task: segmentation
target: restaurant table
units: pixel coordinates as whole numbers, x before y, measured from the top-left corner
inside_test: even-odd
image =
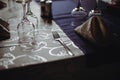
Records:
[[[53,3],[53,18],[54,20],[66,34],[81,50],[86,54],[84,55],[90,55],[91,57],[92,53],[95,57],[99,55],[100,56],[102,56],[97,58],[101,58],[104,54],[104,58],[106,56],[108,56],[109,58],[110,54],[112,58],[113,56],[113,52],[115,55],[119,55],[118,52],[119,54],[120,44],[120,30],[119,32],[120,28],[119,26],[120,24],[120,18],[119,18],[120,16],[118,15],[119,11],[117,10],[116,12],[114,9],[113,13],[111,9],[110,11],[108,7],[110,5],[106,3],[101,0],[99,0],[98,7],[100,9],[101,9],[102,14],[101,16],[106,26],[110,31],[110,32],[113,36],[112,37],[112,41],[111,39],[112,43],[110,45],[105,47],[97,46],[91,43],[79,35],[74,31],[74,29],[83,23],[88,19],[89,19],[89,17],[88,15],[85,19],[81,19],[83,20],[73,17],[72,18],[71,12],[73,8],[74,8],[76,4],[74,0],[64,0],[58,1],[54,0]],[[87,12],[88,14],[91,8],[92,10],[93,8],[91,3],[91,6],[86,3],[86,4],[84,3],[80,3],[84,5],[82,6],[87,6],[87,8],[85,7],[83,8],[86,8]],[[75,25],[71,26],[71,22],[75,22],[77,24]],[[60,8],[61,4],[63,4],[62,8],[61,6]],[[87,3],[87,0],[86,1]],[[91,2],[92,4],[92,1]]]
[[[31,80],[31,79],[35,79],[35,75],[41,75],[42,78],[44,76],[44,74],[47,74],[51,75],[51,74],[49,74],[49,70],[51,72],[51,70],[52,70],[56,72],[56,70],[54,70],[54,69],[58,69],[58,71],[62,70],[62,69],[59,70],[57,67],[66,67],[63,64],[64,63],[64,60],[70,59],[71,60],[71,58],[75,58],[75,57],[78,57],[84,55],[83,52],[67,36],[59,27],[53,20],[50,20],[48,21],[47,19],[45,21],[40,17],[40,7],[39,4],[36,3],[34,0],[31,2],[31,6],[32,11],[38,17],[39,20],[39,26],[35,33],[37,33],[36,37],[38,46],[37,49],[34,49],[34,50],[25,50],[20,47],[18,43],[18,39],[19,39],[18,35],[17,35],[17,25],[19,24],[22,18],[23,15],[22,14],[22,4],[19,3],[16,3],[15,4],[11,2],[10,4],[13,4],[10,7],[9,6],[1,10],[0,12],[0,16],[4,20],[7,21],[9,23],[10,33],[11,35],[10,39],[4,40],[0,42],[0,80],[8,80],[8,79],[11,79],[12,80],[17,78],[17,79],[28,79]],[[53,36],[52,36],[52,31],[57,31],[60,34],[61,39],[64,41],[65,44],[71,49],[72,52],[74,54],[74,56],[71,56],[71,55],[67,54],[66,50],[64,48],[60,43],[54,40]],[[15,46],[7,46],[8,44],[18,44],[18,45],[15,45]],[[53,66],[53,69],[52,68],[50,68],[50,65]],[[43,67],[45,63],[46,66],[45,67]],[[37,70],[37,69],[40,69],[40,73],[39,73],[39,70]],[[4,1],[7,2],[7,0]],[[48,23],[45,22],[48,21]],[[55,62],[55,63],[52,63],[52,62]],[[66,64],[69,64],[65,62]],[[47,64],[50,63],[50,65]],[[33,69],[33,68],[36,68],[36,69]],[[41,75],[41,73],[44,73]],[[54,67],[53,64],[55,65]],[[36,72],[38,72],[37,74]],[[34,71],[35,71],[35,74]],[[41,69],[40,68],[41,67]],[[22,75],[22,77],[21,76]]]
[[[70,0],[53,0],[52,6],[53,20],[49,22],[52,22],[52,24],[53,25],[44,23],[43,19],[41,18],[40,17],[40,4],[39,0],[36,0],[36,2],[33,1],[31,4],[31,7],[33,11],[38,18],[40,22],[39,23],[39,30],[37,30],[41,33],[39,34],[38,41],[40,41],[40,48],[31,52],[32,51],[22,51],[19,46],[14,46],[0,49],[0,80],[16,80],[20,79],[25,80],[25,79],[30,80],[81,80],[79,79],[87,80],[91,79],[96,80],[108,80],[120,79],[119,74],[120,70],[119,57],[117,53],[118,50],[119,52],[119,48],[115,46],[103,49],[104,48],[99,48],[90,44],[90,43],[80,37],[74,32],[74,28],[78,26],[84,22],[86,20],[79,20],[73,17],[71,17],[70,12],[75,6],[76,5],[74,1]],[[21,19],[22,13],[21,4],[15,4],[17,5],[13,11],[14,11],[14,15],[12,14],[6,15],[9,13],[5,12],[9,9],[7,8],[6,8],[2,11],[0,11],[0,17],[10,23],[11,36],[11,39],[1,42],[0,46],[5,45],[9,43],[17,43],[18,37],[16,37],[17,35],[16,29],[17,23],[19,23]],[[60,33],[61,37],[63,40],[73,52],[76,56],[71,56],[65,53],[64,49],[58,42],[54,41],[53,37],[52,36],[51,30],[54,31],[54,30],[59,32],[57,33]],[[71,26],[71,24],[72,20],[78,22],[76,26]],[[61,14],[58,13],[60,12]],[[114,28],[113,31],[114,33]],[[110,54],[113,53],[115,54]]]
[[[101,0],[99,0],[98,4],[98,8],[101,9],[102,14],[101,16],[103,20],[104,21],[106,26],[110,31],[112,35],[112,43],[108,46],[103,47],[99,46],[97,46],[91,43],[85,39],[83,38],[79,35],[75,33],[74,29],[83,23],[88,19],[89,19],[89,16],[82,20],[78,19],[74,17],[72,17],[71,13],[72,9],[76,6],[76,0],[62,0],[56,1],[58,0],[53,0],[53,6],[52,4],[53,10],[53,18],[54,20],[66,34],[84,53],[85,55],[85,61],[86,61],[85,65],[84,70],[87,72],[85,74],[81,70],[81,76],[79,75],[77,76],[80,76],[79,79],[87,79],[82,76],[85,75],[84,77],[88,77],[87,80],[92,79],[94,79],[93,77],[98,77],[100,78],[95,78],[96,79],[110,80],[114,80],[114,78],[116,78],[120,79],[120,77],[117,75],[120,73],[120,69],[117,67],[120,66],[120,46],[120,29],[119,24],[120,26],[120,21],[119,10],[115,10],[114,8],[110,10],[109,6],[110,6],[109,4]],[[93,9],[94,5],[93,7],[94,0],[83,0],[83,2],[86,1],[86,3],[82,3],[81,3],[83,7],[87,10],[87,12],[88,14],[90,10]],[[76,22],[76,25],[71,25],[71,22]],[[90,67],[94,69],[90,69],[86,68],[85,67]],[[115,75],[111,75],[112,71],[114,74]],[[96,69],[92,67],[97,67]],[[78,70],[79,74],[80,74],[79,70],[80,68]],[[95,74],[94,72],[95,69]],[[100,72],[98,71],[101,70]],[[82,2],[82,0],[80,1]],[[110,74],[109,72],[110,70]],[[91,76],[90,74],[91,72]],[[92,71],[89,71],[90,70]],[[101,74],[102,73],[104,74]],[[110,77],[107,77],[108,76]]]

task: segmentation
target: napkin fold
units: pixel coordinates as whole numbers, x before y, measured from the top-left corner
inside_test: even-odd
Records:
[[[10,38],[9,25],[10,24],[5,21],[1,19],[0,20],[0,41],[2,41]]]
[[[74,29],[76,33],[77,33],[82,36],[89,41],[97,45],[104,46],[108,45],[109,44],[111,40],[110,41],[111,37],[110,39],[111,35],[111,34],[109,30],[106,26],[104,22],[101,17],[102,16],[93,16],[91,17],[85,22],[81,25]]]

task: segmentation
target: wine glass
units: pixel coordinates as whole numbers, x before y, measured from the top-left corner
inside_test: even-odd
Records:
[[[77,19],[81,19],[81,20],[85,18],[87,16],[87,12],[86,11],[81,5],[81,1],[79,0],[77,0],[77,6],[72,10],[71,15]],[[70,24],[73,26],[75,26],[75,23],[73,22]]]
[[[29,20],[35,24],[35,28],[37,31],[38,27],[38,19],[36,15],[31,11],[30,4],[32,0],[29,0],[27,4],[27,10],[26,15]]]
[[[30,2],[28,1],[30,0],[18,0],[15,2],[22,3],[23,9],[23,17],[21,21],[17,26],[18,35],[19,37],[19,41],[18,41],[20,45],[20,47],[24,50],[33,50],[34,49],[36,44],[35,35],[35,26],[31,21],[30,22],[26,16],[26,3]]]
[[[7,0],[8,4],[8,11],[11,12],[12,12],[13,8],[15,8],[15,0]]]
[[[14,0],[7,0],[7,6],[8,4],[7,10],[8,11],[4,14],[8,16],[7,17],[6,19],[9,24],[9,21],[13,20],[11,21],[15,20],[18,15],[16,12],[16,8],[17,10],[16,5],[16,1]]]
[[[98,7],[98,4],[99,0],[96,0],[96,5],[95,9],[90,11],[88,15],[90,17],[96,15],[101,15],[101,11]]]

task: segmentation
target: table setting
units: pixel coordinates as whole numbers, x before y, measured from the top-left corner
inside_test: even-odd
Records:
[[[9,24],[9,28],[10,28],[9,32],[10,34],[10,38],[2,41],[0,41],[0,70],[2,70],[12,68],[21,67],[36,64],[50,62],[58,60],[61,60],[69,58],[76,57],[83,55],[84,55],[82,51],[70,40],[67,36],[52,19],[51,22],[52,23],[45,23],[43,19],[40,16],[40,7],[35,1],[31,1],[31,4],[29,4],[31,8],[31,12],[35,12],[33,13],[34,15],[36,20],[33,21],[40,22],[35,24],[34,22],[30,21],[29,20],[26,15],[26,11],[24,12],[25,7],[22,8],[22,7],[20,0],[18,4],[16,0],[15,6],[16,5],[19,10],[13,13],[17,13],[16,17],[11,17],[12,15],[7,14],[7,15],[12,18],[7,18],[1,14],[0,15],[4,21],[5,19]],[[24,23],[25,25],[27,20],[30,23],[28,24],[32,24],[33,28],[29,30],[34,30],[32,31],[27,31],[23,36],[26,34],[28,35],[26,36],[32,36],[30,35],[34,34],[34,38],[30,38],[34,40],[35,43],[30,43],[30,46],[29,44],[21,45],[20,39],[21,35],[19,35],[19,27],[21,24],[21,29],[24,28],[21,31],[26,31],[25,28],[23,26]],[[5,13],[6,13],[6,9],[4,9],[0,12]],[[27,48],[25,47],[26,45],[30,47],[31,48]],[[22,2],[23,6],[26,6],[23,4],[27,3],[27,2],[23,3]],[[32,9],[35,7],[36,7],[36,9]],[[25,22],[25,23],[23,22],[24,20]],[[29,25],[28,27],[30,28]],[[60,39],[55,39],[58,38]],[[21,17],[23,16],[23,18]],[[21,32],[23,33],[25,32]],[[57,32],[57,36],[56,34]],[[29,40],[28,42],[30,42]],[[23,12],[23,15],[22,14]],[[40,21],[37,21],[38,20]]]
[[[8,28],[6,28],[2,23],[0,26],[1,35],[0,36],[0,80],[19,80],[17,79],[25,80],[23,79],[30,80],[76,80],[80,79],[87,80],[89,79],[96,80],[99,78],[103,80],[107,80],[117,75],[116,71],[119,72],[119,60],[120,62],[119,53],[120,40],[119,33],[120,35],[119,29],[120,31],[119,24],[119,17],[116,17],[115,13],[111,11],[107,3],[102,0],[74,0],[4,0],[0,0],[8,5],[0,10],[0,19],[6,23]],[[106,34],[108,34],[108,29],[114,37],[106,39]],[[72,13],[76,7],[81,9],[76,11],[78,15],[72,15]],[[8,31],[8,37],[3,39],[3,38]],[[102,45],[107,44],[106,46],[95,45],[97,43]],[[106,41],[102,44],[101,44],[101,40]],[[108,41],[112,44],[107,45]],[[2,34],[4,30],[5,34]],[[82,12],[84,14],[82,17]]]

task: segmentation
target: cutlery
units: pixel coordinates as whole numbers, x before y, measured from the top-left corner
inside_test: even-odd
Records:
[[[65,49],[67,53],[71,56],[74,56],[73,52],[72,52],[66,44],[62,41],[60,36],[57,31],[52,31],[53,36],[54,40],[58,41]]]

